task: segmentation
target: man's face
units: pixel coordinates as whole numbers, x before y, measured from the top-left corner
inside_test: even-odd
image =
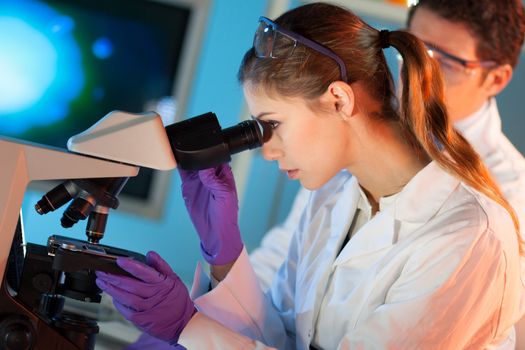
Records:
[[[415,11],[409,28],[410,32],[426,43],[434,46],[447,53],[467,61],[478,61],[479,58],[476,53],[476,39],[464,24],[450,21],[421,6]],[[447,64],[446,59],[440,62],[445,81],[445,102],[450,116],[453,121],[461,120],[477,111],[489,97],[483,85],[484,71],[482,67],[470,68],[464,68],[460,65]]]

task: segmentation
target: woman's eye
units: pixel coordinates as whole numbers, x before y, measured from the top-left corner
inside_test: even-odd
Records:
[[[276,129],[279,125],[280,123],[276,121],[270,120],[266,122],[270,125],[271,129]]]

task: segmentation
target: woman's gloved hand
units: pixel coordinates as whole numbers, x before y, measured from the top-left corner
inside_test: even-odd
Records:
[[[242,251],[243,246],[238,225],[238,200],[232,171],[228,164],[222,164],[217,167],[198,171],[179,170],[182,181],[182,192],[185,203],[193,223],[200,237],[202,254],[206,261],[212,265],[226,265],[236,260]]]
[[[175,345],[182,331],[196,311],[193,302],[190,298],[186,287],[180,279],[172,270],[168,264],[156,252],[147,252],[147,265],[130,258],[119,257],[116,264],[136,278],[105,273],[100,271],[95,272],[97,276],[96,283],[99,288],[113,297],[113,302],[118,311],[127,319],[143,331],[157,338]]]

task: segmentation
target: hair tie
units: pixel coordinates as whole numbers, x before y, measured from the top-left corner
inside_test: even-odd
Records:
[[[379,42],[382,50],[390,47],[389,38],[390,31],[388,30],[381,30],[379,33]]]

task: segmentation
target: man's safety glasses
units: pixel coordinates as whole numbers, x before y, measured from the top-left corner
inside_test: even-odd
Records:
[[[443,74],[449,83],[455,83],[463,80],[466,76],[470,75],[478,68],[485,68],[489,69],[498,65],[495,61],[485,60],[481,61],[475,60],[467,60],[454,55],[439,48],[429,43],[424,42],[429,56],[435,59],[439,64]],[[397,55],[399,61],[402,62],[401,56]]]
[[[443,69],[453,69],[457,71],[469,72],[476,68],[493,68],[498,64],[494,61],[488,61],[466,60],[449,53],[429,43],[425,43],[428,52],[430,56],[436,59],[442,65]]]
[[[346,68],[343,60],[332,51],[324,46],[312,40],[291,31],[282,28],[270,19],[261,16],[259,19],[259,25],[255,34],[253,44],[256,56],[259,58],[286,58],[291,56],[298,42],[334,60],[338,64],[342,81],[348,82]]]

